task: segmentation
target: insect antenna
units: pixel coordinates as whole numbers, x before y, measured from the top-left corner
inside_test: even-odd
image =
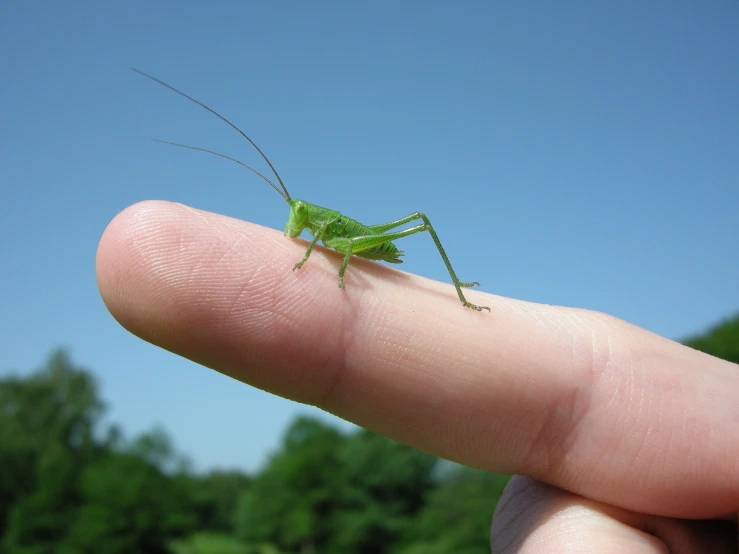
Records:
[[[286,201],[290,202],[291,198],[280,176],[272,164],[267,157],[252,139],[248,137],[245,133],[234,124],[211,108],[170,85],[144,72],[134,68],[130,68],[135,72],[144,76],[175,92],[205,109],[213,114],[226,123],[235,130],[253,146],[267,163],[277,179],[281,187],[281,192],[275,184],[253,168],[233,158],[201,148],[163,141],[157,141],[163,143],[201,151],[222,157],[238,163],[254,172],[264,179],[275,188]]]
[[[164,144],[190,149],[207,153],[232,161],[248,169],[256,174],[273,187],[286,201],[290,202],[290,198],[284,196],[283,191],[279,188],[268,178],[254,168],[244,163],[239,160],[214,151],[208,150],[204,148],[187,145],[156,139],[152,139],[153,141]]]

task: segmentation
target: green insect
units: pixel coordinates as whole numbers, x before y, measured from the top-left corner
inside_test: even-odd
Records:
[[[158,142],[209,153],[237,163],[255,173],[275,189],[290,206],[290,214],[283,233],[292,238],[298,237],[305,228],[313,237],[303,258],[293,267],[293,271],[303,266],[308,259],[314,247],[319,240],[327,247],[345,255],[338,274],[338,287],[344,289],[344,276],[352,255],[372,260],[379,260],[391,263],[402,263],[403,252],[394,245],[392,241],[421,232],[427,231],[431,236],[450,275],[459,297],[463,305],[478,311],[485,309],[491,312],[488,306],[478,306],[467,301],[462,291],[463,287],[479,286],[478,282],[461,282],[457,277],[445,251],[431,223],[425,214],[416,212],[392,222],[376,225],[364,225],[335,211],[300,200],[293,200],[273,165],[255,142],[231,122],[204,104],[160,80],[137,69],[132,70],[168,88],[209,111],[233,128],[255,148],[266,162],[279,182],[280,187],[254,168],[236,159],[202,148],[154,139]],[[421,219],[421,224],[399,231],[390,231],[400,226]]]

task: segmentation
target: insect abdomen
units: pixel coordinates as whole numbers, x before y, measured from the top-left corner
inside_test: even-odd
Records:
[[[377,247],[357,253],[356,255],[367,259],[384,261],[390,263],[400,264],[404,260],[398,259],[405,254],[397,248],[393,243],[387,242]]]
[[[342,215],[340,219],[329,225],[329,231],[333,236],[350,238],[363,236],[378,235],[375,231],[357,221]],[[403,256],[403,252],[398,249],[392,242],[387,242],[380,245],[354,253],[357,256],[373,260],[384,261],[390,263],[402,263],[399,257]]]

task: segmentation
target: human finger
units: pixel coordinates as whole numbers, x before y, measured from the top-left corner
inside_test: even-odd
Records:
[[[664,554],[668,552],[672,554],[735,554],[737,546],[736,522],[720,520],[684,520],[637,513],[596,502],[525,477],[515,476],[509,482],[497,506],[491,532],[491,553],[496,554],[537,554],[544,552],[551,554],[572,554],[578,552],[597,552],[601,554]]]
[[[264,390],[322,408],[358,424],[437,455],[476,467],[508,473],[524,473],[573,492],[632,510],[684,517],[707,517],[736,510],[739,503],[739,405],[735,400],[739,385],[737,368],[603,314],[517,301],[470,291],[470,301],[492,307],[490,315],[461,307],[452,287],[403,273],[364,260],[352,259],[343,291],[337,288],[336,274],[342,257],[318,247],[302,270],[289,271],[305,252],[306,242],[287,240],[277,231],[175,204],[148,201],[129,208],[114,219],[101,239],[97,260],[98,284],[107,307],[126,328],[146,340]]]

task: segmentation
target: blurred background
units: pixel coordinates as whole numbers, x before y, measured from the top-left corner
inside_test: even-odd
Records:
[[[386,222],[420,209],[430,216],[460,276],[481,281],[484,291],[531,301],[599,310],[738,362],[739,256],[739,102],[739,2],[664,2],[312,2],[5,3],[0,10],[2,60],[0,170],[3,353],[0,364],[0,549],[9,552],[264,552],[485,552],[491,510],[506,478],[453,467],[310,408],[263,393],[145,343],[123,330],[107,312],[97,291],[93,269],[97,242],[114,214],[142,199],[165,199],[282,229],[289,210],[270,187],[242,168],[217,158],[153,143],[150,137],[202,146],[264,168],[255,151],[219,119],[128,69],[134,66],[174,85],[225,115],[255,139],[276,166],[292,195],[337,210],[367,224]],[[417,235],[403,240],[405,270],[447,282],[449,277],[429,237]]]

